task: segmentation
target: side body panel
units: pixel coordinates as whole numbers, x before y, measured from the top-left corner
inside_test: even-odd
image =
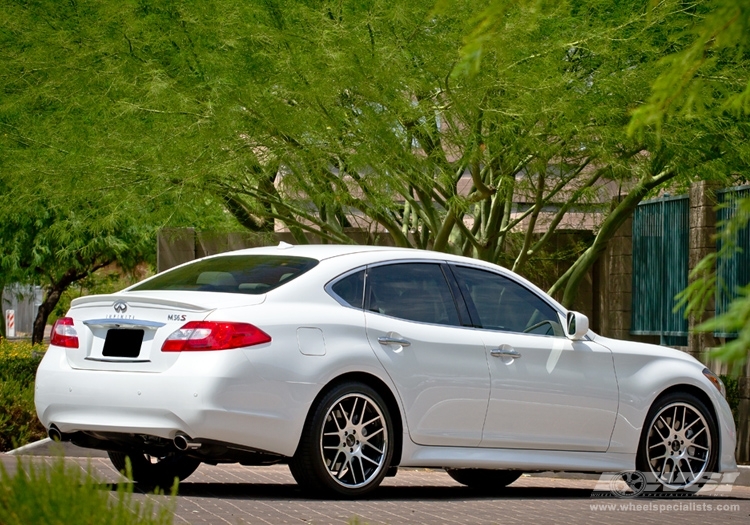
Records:
[[[416,443],[427,445],[462,446],[476,446],[481,442],[490,389],[489,372],[483,343],[476,331],[469,329],[411,322],[370,312],[365,312],[368,338],[378,358],[397,387],[406,415],[406,423],[412,440]],[[410,342],[410,346],[386,345],[380,344],[378,337],[404,338]]]
[[[593,342],[581,341],[573,342],[565,338],[482,330],[481,334],[487,346],[492,380],[492,391],[481,446],[522,449],[562,450],[600,452],[607,450],[617,414],[618,392],[611,352],[606,348]],[[517,358],[493,356],[492,351],[499,348],[512,349],[521,355]]]

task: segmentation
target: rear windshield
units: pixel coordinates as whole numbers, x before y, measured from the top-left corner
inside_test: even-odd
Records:
[[[270,291],[294,279],[317,265],[317,260],[299,257],[261,255],[231,255],[202,260],[164,273],[134,287],[131,291],[156,290],[174,290],[220,292],[257,295]]]

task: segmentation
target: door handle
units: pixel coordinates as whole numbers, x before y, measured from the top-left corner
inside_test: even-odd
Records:
[[[382,337],[378,337],[378,342],[382,345],[399,345],[404,347],[408,347],[411,343],[407,340],[403,338],[384,336],[380,336]]]
[[[504,345],[502,347],[494,349],[490,351],[491,356],[496,357],[509,357],[513,359],[517,359],[521,357],[521,354],[517,351]]]

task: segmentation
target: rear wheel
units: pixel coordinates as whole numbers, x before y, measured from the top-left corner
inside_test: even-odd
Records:
[[[519,471],[483,469],[446,469],[447,474],[456,481],[473,489],[485,492],[496,492],[501,491],[519,478],[523,473]]]
[[[187,457],[180,453],[170,453],[162,457],[151,456],[140,452],[132,452],[126,453],[109,451],[108,455],[115,468],[124,474],[126,473],[126,458],[130,457],[131,467],[131,476],[132,481],[149,488],[159,487],[165,490],[169,490],[173,484],[176,477],[180,482],[188,477],[201,465],[199,460]]]
[[[703,401],[688,393],[675,392],[667,395],[655,403],[647,416],[637,458],[637,468],[661,485],[661,491],[677,491],[696,490],[705,483],[707,477],[715,470],[718,452],[718,435],[716,423]]]
[[[328,496],[351,497],[361,496],[375,489],[388,472],[393,452],[393,426],[387,407],[381,396],[369,386],[358,382],[340,384],[328,392],[314,409],[304,428],[299,447],[289,465],[294,478],[304,490]]]

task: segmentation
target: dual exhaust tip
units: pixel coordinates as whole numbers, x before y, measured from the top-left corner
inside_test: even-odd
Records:
[[[188,436],[184,434],[177,434],[173,439],[173,446],[179,451],[197,450],[201,447],[201,443],[194,441]],[[53,441],[60,442],[69,440],[69,437],[63,435],[57,426],[53,424],[50,427],[48,431],[48,437]]]
[[[194,441],[185,434],[177,434],[173,439],[173,443],[175,448],[180,451],[195,450],[201,448],[201,443]]]
[[[59,429],[54,425],[55,424],[51,425],[48,431],[48,436],[52,441],[57,442],[62,442],[63,440],[63,436]]]

